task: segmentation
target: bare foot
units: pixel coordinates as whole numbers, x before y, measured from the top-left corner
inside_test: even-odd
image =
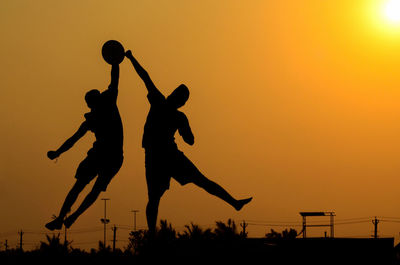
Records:
[[[248,204],[252,199],[252,197],[249,198],[240,200],[238,200],[236,205],[233,207],[238,211],[240,211],[244,205]]]

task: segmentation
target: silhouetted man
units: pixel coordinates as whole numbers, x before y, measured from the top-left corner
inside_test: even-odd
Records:
[[[94,203],[100,193],[106,189],[111,180],[117,173],[121,167],[123,162],[123,128],[117,104],[119,72],[119,65],[112,65],[111,74],[111,82],[107,90],[101,93],[97,90],[92,90],[86,93],[85,98],[87,105],[90,108],[90,112],[84,115],[85,119],[75,134],[70,138],[57,150],[48,152],[48,157],[53,160],[69,149],[82,137],[89,131],[94,132],[96,139],[92,148],[87,152],[87,156],[80,164],[75,174],[76,182],[68,194],[61,209],[58,217],[45,225],[49,230],[61,229],[63,223],[68,229],[75,221],[88,207]],[[89,182],[96,177],[98,176],[93,187],[77,210],[65,219],[66,216],[79,194]]]
[[[177,149],[174,136],[177,130],[182,137],[184,141],[190,145],[194,145],[194,137],[188,122],[187,115],[177,110],[185,104],[189,97],[189,89],[183,84],[178,87],[166,98],[156,87],[147,73],[132,55],[131,51],[126,51],[126,57],[130,59],[136,71],[145,84],[148,91],[148,99],[151,105],[144,128],[144,132],[142,142],[142,146],[145,150],[145,157],[146,177],[148,189],[148,196],[149,200],[146,209],[147,223],[151,234],[155,233],[159,202],[164,192],[169,188],[171,176],[182,185],[189,183],[193,183],[204,189],[209,193],[218,197],[233,206],[236,210],[240,210],[244,205],[250,202],[252,198],[240,200],[235,199],[219,185],[205,177],[187,157],[182,152]]]

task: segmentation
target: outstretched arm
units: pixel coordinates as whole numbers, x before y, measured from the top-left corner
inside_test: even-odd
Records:
[[[143,68],[133,56],[131,51],[129,49],[126,53],[126,57],[130,60],[137,73],[139,76],[143,81],[144,82],[149,93],[157,92],[160,93],[154,84],[146,70]]]
[[[181,123],[178,129],[179,134],[181,135],[183,139],[187,144],[192,145],[194,144],[194,136],[191,130],[187,117],[182,113]]]
[[[68,139],[62,144],[60,148],[55,151],[49,151],[47,154],[48,157],[52,160],[58,157],[63,153],[69,150],[79,139],[83,137],[88,130],[87,123],[85,122],[83,122],[79,128],[73,136]]]
[[[112,64],[111,75],[111,81],[109,87],[108,87],[110,92],[112,92],[115,96],[115,98],[118,94],[118,90],[119,76],[119,64],[114,64],[113,66]]]

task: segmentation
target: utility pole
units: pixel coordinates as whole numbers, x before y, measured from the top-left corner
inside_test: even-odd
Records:
[[[379,221],[375,215],[375,219],[373,220],[372,221],[373,225],[374,223],[374,237],[375,239],[378,238],[378,225]]]
[[[5,243],[5,250],[7,253],[8,249],[8,241],[6,238]]]
[[[330,222],[331,234],[331,238],[334,238],[334,219],[335,213],[331,212],[330,215]]]
[[[101,200],[105,201],[104,202],[104,218],[101,218],[101,221],[104,225],[104,246],[106,249],[106,226],[110,221],[110,220],[106,218],[106,202],[111,199],[107,198],[102,198]]]
[[[20,239],[19,248],[21,252],[23,249],[22,247],[23,243],[23,236],[24,232],[22,230],[18,232],[18,233],[20,237]]]
[[[117,228],[115,224],[113,228],[112,226],[113,236],[113,252],[115,252],[116,240],[116,234]]]
[[[242,236],[245,237],[247,236],[246,227],[247,229],[248,223],[244,222],[246,221],[244,219],[243,221],[240,225],[242,228]]]
[[[136,215],[138,211],[139,213],[139,210],[132,210],[130,211],[134,213],[134,231],[136,231]]]

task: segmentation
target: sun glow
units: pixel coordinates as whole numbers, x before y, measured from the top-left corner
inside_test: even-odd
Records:
[[[392,22],[396,22],[396,23],[400,22],[400,0],[391,0],[387,2],[384,8],[384,11],[386,19]]]

